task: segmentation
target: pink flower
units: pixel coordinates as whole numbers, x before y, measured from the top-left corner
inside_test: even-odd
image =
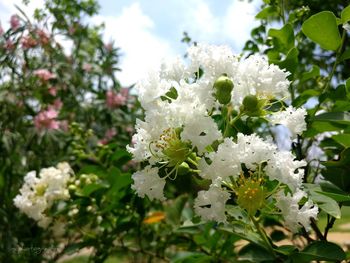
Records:
[[[125,131],[129,133],[129,134],[133,134],[134,132],[134,128],[131,126],[127,126],[125,129]]]
[[[10,19],[10,25],[12,29],[13,30],[14,30],[18,29],[20,25],[20,21],[18,15],[12,15]]]
[[[4,33],[4,31],[0,23],[0,35],[1,37]]]
[[[51,105],[49,105],[49,109],[58,110],[60,110],[62,108],[63,104],[63,102],[58,98],[56,99],[55,99],[53,104]]]
[[[92,65],[88,63],[84,63],[82,67],[84,71],[89,72],[91,72],[92,68]]]
[[[48,90],[49,94],[55,97],[57,94],[57,88],[53,86],[51,86]]]
[[[113,91],[107,91],[106,96],[106,101],[107,107],[111,108],[115,108],[126,104],[127,98],[127,97],[120,93],[116,93]]]
[[[5,49],[9,51],[13,50],[15,47],[14,43],[9,39],[8,39],[5,44]]]
[[[46,69],[39,69],[34,71],[34,75],[38,76],[41,80],[46,81],[50,80],[51,79],[56,78],[56,75],[52,73]]]
[[[59,121],[56,120],[58,113],[57,111],[51,108],[49,108],[49,109],[45,111],[41,111],[34,119],[34,124],[37,129],[40,130],[44,129],[51,130],[59,129]]]
[[[123,96],[128,97],[129,93],[129,88],[122,88],[120,92]]]
[[[113,48],[113,42],[108,42],[110,43],[107,43],[104,45],[107,50],[107,51],[111,52]]]
[[[41,29],[37,29],[37,31],[36,32],[40,40],[41,44],[45,45],[49,43],[50,37],[50,35],[43,30]]]
[[[28,36],[21,37],[23,38],[21,40],[22,46],[25,50],[26,49],[35,47],[37,45],[37,41],[35,39],[28,35]]]
[[[60,121],[59,125],[62,130],[66,132],[68,131],[69,125],[67,124],[69,124],[67,120],[64,120]]]
[[[117,136],[117,132],[115,128],[112,128],[108,129],[105,133],[105,135],[103,139],[99,140],[99,144],[100,143],[104,145],[108,143],[116,134]]]

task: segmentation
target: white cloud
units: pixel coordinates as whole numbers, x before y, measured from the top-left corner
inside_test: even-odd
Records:
[[[174,53],[169,42],[157,36],[153,31],[155,25],[152,19],[143,13],[142,9],[138,3],[134,3],[129,6],[123,8],[121,15],[117,17],[111,16],[102,16],[100,15],[93,18],[93,23],[105,23],[105,40],[114,39],[116,46],[120,47],[123,54],[120,65],[122,72],[117,74],[119,79],[123,85],[129,85],[134,83],[138,80],[143,78],[150,70],[159,67],[162,59],[173,55]]]
[[[190,36],[195,40],[199,42],[205,42],[221,44],[232,44],[236,52],[240,52],[244,44],[249,38],[251,29],[258,24],[254,19],[257,11],[255,6],[261,1],[257,0],[250,3],[246,1],[239,1],[235,0],[229,5],[224,13],[220,14],[214,15],[210,8],[209,4],[204,0],[187,0],[183,2],[184,16],[181,25],[182,30],[188,31]],[[191,6],[191,8],[186,8],[185,6]]]

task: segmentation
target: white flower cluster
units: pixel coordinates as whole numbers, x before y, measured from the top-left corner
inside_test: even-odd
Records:
[[[306,130],[306,125],[305,121],[306,111],[304,108],[295,109],[294,107],[290,106],[284,111],[278,112],[272,115],[270,119],[271,123],[276,124],[280,124],[288,128],[291,133],[291,137],[294,138],[299,134]]]
[[[34,171],[29,172],[24,178],[24,184],[20,190],[20,194],[14,198],[14,205],[29,217],[37,221],[39,226],[46,229],[51,222],[51,218],[46,215],[45,213],[52,205],[56,200],[67,200],[70,196],[67,188],[67,184],[73,174],[73,171],[68,163],[63,162],[58,164],[56,167],[52,167],[41,169],[38,177],[36,176],[36,172]]]
[[[222,46],[196,45],[188,50],[189,63],[185,64],[179,59],[165,63],[158,72],[153,72],[137,85],[139,100],[145,112],[145,120],[137,120],[136,133],[133,137],[133,145],[127,147],[128,151],[133,154],[134,160],[147,163],[146,168],[133,174],[134,188],[141,197],[147,196],[151,199],[165,200],[163,191],[167,178],[176,173],[181,163],[188,161],[191,154],[201,158],[198,164],[199,176],[212,181],[208,191],[200,191],[195,202],[195,212],[206,220],[215,220],[219,222],[226,222],[225,207],[226,202],[231,196],[223,185],[233,179],[238,179],[247,168],[251,174],[255,173],[272,181],[276,180],[294,194],[299,191],[302,183],[303,172],[300,168],[306,165],[305,161],[296,161],[291,152],[279,151],[272,141],[265,141],[255,134],[249,135],[238,133],[237,138],[226,138],[212,116],[212,112],[218,112],[223,103],[217,97],[215,85],[223,75],[226,81],[233,84],[232,90],[223,90],[223,94],[229,98],[228,106],[238,111],[251,106],[250,111],[256,113],[260,104],[254,104],[254,99],[267,102],[271,99],[283,100],[289,96],[288,87],[290,83],[287,78],[289,73],[280,69],[275,65],[270,65],[264,56],[254,55],[244,59],[234,55],[228,47]],[[271,124],[282,124],[288,127],[294,135],[302,133],[305,129],[305,110],[290,107],[285,111],[271,114]],[[310,215],[301,213],[299,220],[303,224],[310,219],[302,217]],[[253,96],[253,103],[245,101],[246,96]],[[216,152],[210,149],[214,142],[218,145]],[[255,186],[262,181],[252,181],[248,182]],[[167,172],[159,173],[164,168]],[[256,194],[253,190],[252,195]]]

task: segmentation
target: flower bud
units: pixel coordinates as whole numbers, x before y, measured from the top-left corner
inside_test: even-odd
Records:
[[[265,100],[261,99],[261,100],[258,99],[256,95],[247,95],[243,100],[242,107],[241,105],[240,110],[250,117],[254,117],[263,116],[265,113],[263,109],[263,108],[265,104]]]
[[[231,79],[226,76],[221,76],[215,81],[214,86],[215,92],[215,96],[219,102],[221,104],[225,105],[231,102],[231,93],[233,89],[234,85]]]
[[[257,109],[258,103],[259,102],[257,97],[254,95],[250,95],[246,96],[243,100],[243,105],[245,109],[245,110],[250,111],[255,111]]]
[[[189,165],[185,162],[182,162],[184,163],[180,163],[182,164],[178,166],[178,173],[179,175],[183,175],[189,173],[190,169]]]

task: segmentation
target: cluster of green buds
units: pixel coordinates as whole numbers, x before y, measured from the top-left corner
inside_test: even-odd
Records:
[[[243,100],[243,102],[240,108],[241,113],[250,117],[257,117],[266,115],[264,108],[266,105],[266,99],[260,99],[255,95],[247,95]],[[229,104],[231,101],[231,93],[234,87],[233,81],[225,74],[224,74],[215,81],[213,86],[215,91],[214,95],[220,104],[225,105]]]

